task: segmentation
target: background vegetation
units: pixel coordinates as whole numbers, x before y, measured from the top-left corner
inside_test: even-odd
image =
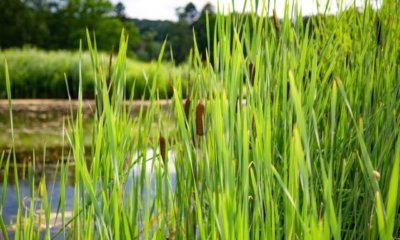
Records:
[[[210,15],[215,16],[214,7],[210,4],[205,5],[202,11],[198,11],[193,3],[189,3],[185,6],[175,9],[179,20],[175,22],[171,21],[155,21],[131,19],[126,16],[124,6],[121,2],[114,5],[108,0],[53,0],[49,1],[35,0],[1,0],[0,5],[0,49],[31,46],[46,50],[55,50],[59,49],[70,50],[75,50],[79,48],[79,39],[86,39],[86,29],[96,34],[97,48],[108,52],[119,44],[120,33],[123,27],[130,39],[127,54],[132,57],[136,57],[141,60],[148,61],[157,59],[162,43],[167,40],[168,48],[172,48],[175,56],[171,56],[170,51],[166,51],[165,60],[173,60],[177,63],[181,63],[186,60],[190,50],[193,46],[193,26],[195,31],[202,32],[201,37],[205,36],[205,14],[207,9]],[[205,41],[201,40],[200,42],[204,45]],[[83,47],[86,48],[86,40]]]
[[[83,53],[82,56],[77,52],[57,50],[59,51],[46,51],[35,49],[11,49],[0,52],[0,56],[7,59],[12,83],[11,92],[15,98],[61,98],[68,99],[68,94],[66,84],[67,80],[71,98],[78,98],[79,74],[79,64],[82,57],[82,87],[83,97],[91,99],[94,97],[94,74],[88,53]],[[175,67],[170,63],[163,63],[161,66],[154,62],[147,63],[128,58],[126,66],[126,96],[132,96],[139,99],[143,97],[148,98],[150,88],[155,81],[160,92],[160,98],[166,98],[170,97],[172,93],[172,89],[170,89],[171,79],[174,75],[182,71],[186,73],[182,75],[187,79],[187,67],[183,66],[179,67]],[[0,62],[0,98],[6,98],[4,66],[4,62]],[[109,64],[109,54],[101,54],[100,58],[102,66],[106,69]]]

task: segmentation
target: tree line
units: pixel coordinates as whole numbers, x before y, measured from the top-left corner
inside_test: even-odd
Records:
[[[195,33],[196,37],[196,42],[199,50],[204,53],[208,47],[207,41],[206,24],[206,15],[208,14],[210,29],[214,28],[216,17],[215,7],[209,3],[205,4],[201,10],[198,10],[193,3],[189,3],[185,6],[176,8],[176,14],[178,18],[178,22],[166,21],[141,20],[135,19],[129,20],[132,22],[138,27],[141,37],[145,41],[140,41],[135,50],[140,59],[148,60],[157,58],[162,45],[165,40],[171,51],[166,51],[164,57],[167,59],[172,59],[177,63],[181,63],[187,60],[188,55],[194,44],[193,34]],[[210,31],[211,37],[213,34],[213,30]]]
[[[45,49],[79,49],[79,39],[86,39],[86,28],[96,33],[97,44],[99,49],[108,49],[113,45],[118,43],[122,27],[127,31],[130,36],[130,43],[132,48],[139,41],[139,34],[137,29],[134,25],[125,23],[123,17],[118,10],[118,5],[114,6],[107,0],[0,0],[0,45],[1,49],[13,47],[21,47],[25,45],[29,45]]]
[[[177,21],[159,21],[131,19],[126,15],[124,5],[120,2],[114,5],[108,0],[0,0],[0,50],[10,48],[29,46],[47,50],[61,49],[66,50],[77,50],[81,39],[85,48],[86,43],[86,29],[96,36],[97,49],[107,52],[118,46],[122,28],[129,36],[128,54],[144,61],[150,61],[158,58],[162,45],[166,40],[167,46],[164,56],[164,60],[172,60],[178,64],[186,61],[194,44],[193,33],[195,33],[197,47],[204,59],[207,51],[212,56],[213,46],[207,42],[214,39],[214,28],[216,20],[216,14],[215,7],[208,2],[202,9],[198,10],[192,2],[176,9]],[[314,16],[303,18],[302,27],[311,21],[310,34],[314,33],[313,29],[322,27],[329,17]],[[268,32],[273,32],[279,22],[272,17],[266,27]],[[234,13],[247,21],[251,24],[254,22],[250,15]],[[209,23],[210,35],[207,39],[207,14]]]
[[[169,59],[173,58],[176,63],[180,63],[186,60],[189,52],[193,45],[193,28],[200,37],[198,41],[201,46],[206,41],[200,36],[205,36],[205,14],[207,10],[212,17],[215,13],[212,4],[206,4],[202,10],[198,11],[192,2],[175,10],[179,21],[155,21],[131,19],[126,16],[124,5],[120,2],[114,5],[108,0],[0,0],[0,49],[15,48],[29,46],[47,50],[62,49],[78,50],[81,38],[85,47],[86,29],[95,35],[98,50],[110,51],[114,47],[118,46],[121,30],[124,29],[129,36],[129,45],[128,54],[143,60],[149,61],[157,58],[162,44],[166,40],[169,48],[173,51],[166,51],[165,58]]]

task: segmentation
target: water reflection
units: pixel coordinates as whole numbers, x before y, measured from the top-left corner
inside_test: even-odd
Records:
[[[15,223],[18,208],[17,189],[16,180],[18,180],[19,193],[23,210],[22,215],[33,206],[35,211],[39,211],[40,204],[42,200],[42,195],[45,189],[50,200],[49,202],[51,211],[56,213],[61,192],[61,167],[62,162],[58,161],[47,162],[42,160],[38,154],[38,160],[33,161],[31,155],[24,152],[16,152],[16,157],[18,160],[16,166],[11,159],[7,170],[5,160],[3,160],[3,165],[0,171],[0,175],[1,191],[4,191],[4,203],[1,207],[3,220],[7,224]],[[65,193],[66,199],[73,199],[74,193],[74,183],[75,179],[74,172],[74,166],[72,163],[65,171]],[[72,201],[66,201],[66,211],[72,210]],[[45,154],[54,155],[59,153],[60,149],[54,149]],[[32,195],[32,189],[35,189],[36,195]],[[7,178],[7,184],[4,188],[3,184]]]
[[[5,179],[6,169],[2,168],[0,175],[1,191],[5,191],[4,198],[4,204],[0,206],[4,223],[9,226],[9,232],[13,235],[12,230],[17,218],[18,208],[18,200],[15,179],[18,179],[20,198],[22,202],[22,216],[29,213],[30,209],[33,208],[36,217],[43,218],[43,212],[40,208],[42,206],[44,187],[47,193],[49,199],[48,203],[51,210],[51,225],[53,229],[58,229],[61,225],[61,213],[58,214],[61,195],[63,188],[65,192],[65,212],[67,220],[72,216],[75,179],[75,166],[71,160],[65,172],[65,185],[61,184],[61,180],[62,176],[60,168],[61,163],[33,161],[20,162],[15,166],[10,164],[7,174],[7,184],[4,189],[3,183]],[[133,154],[132,161],[134,162],[139,159],[130,169],[128,178],[125,184],[126,192],[125,196],[129,196],[134,189],[134,185],[138,184],[141,174],[144,173],[146,182],[145,186],[139,194],[145,202],[148,198],[153,199],[156,193],[156,171],[161,168],[164,174],[164,167],[159,155],[158,150],[147,149],[146,153],[139,153]],[[174,191],[176,183],[176,175],[174,162],[175,156],[175,152],[171,151],[167,153],[169,160],[168,169],[169,188]],[[18,176],[14,175],[14,166],[16,168]],[[31,194],[34,187],[36,195]],[[90,168],[90,162],[88,158],[88,168]],[[22,153],[17,153],[17,155],[22,157]],[[26,155],[23,159],[30,159]],[[43,229],[45,226],[37,226]],[[42,224],[46,222],[42,219]]]
[[[44,229],[43,211],[39,208],[43,205],[43,192],[47,192],[51,214],[51,232],[56,232],[61,225],[61,218],[58,214],[61,192],[65,191],[65,215],[66,219],[72,218],[75,180],[75,165],[71,150],[66,142],[62,142],[62,138],[66,141],[64,128],[67,124],[70,113],[70,107],[68,101],[45,101],[19,101],[13,102],[13,130],[15,142],[15,151],[16,165],[14,165],[13,156],[9,151],[12,145],[11,128],[8,112],[7,105],[0,102],[0,157],[3,152],[4,157],[0,167],[0,186],[4,202],[0,200],[0,212],[9,232],[9,236],[12,240],[18,211],[17,178],[20,193],[22,217],[33,208],[35,221],[43,223],[34,227]],[[145,173],[149,188],[144,187],[143,191],[140,193],[144,200],[148,197],[153,198],[155,194],[155,170],[162,165],[157,153],[149,149],[142,154],[133,154],[134,160],[140,157],[141,160],[151,159],[144,165],[138,163],[133,165],[125,184],[127,195],[134,189],[133,185],[139,182],[138,178],[142,171]],[[93,127],[93,102],[84,102],[83,110],[84,114],[84,141],[86,153],[91,153],[91,134]],[[168,167],[170,185],[173,190],[175,186],[175,168],[173,164],[174,153],[170,152],[169,157],[171,163]],[[136,117],[140,106],[137,102],[132,107],[132,116]],[[69,166],[62,177],[60,168],[64,164]],[[88,155],[86,161],[89,170],[92,163]],[[10,157],[8,170],[6,167],[7,157]],[[167,102],[163,102],[163,109],[168,107]],[[73,106],[73,112],[76,112],[76,106]],[[61,183],[64,176],[65,184]],[[3,185],[6,179],[8,184]],[[146,169],[142,169],[143,165]]]

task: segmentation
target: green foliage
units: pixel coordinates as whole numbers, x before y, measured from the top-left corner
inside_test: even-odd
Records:
[[[11,46],[20,45],[30,41],[32,36],[31,35],[33,29],[34,18],[33,14],[21,1],[17,0],[5,0],[0,2],[0,30],[1,28],[0,37],[0,48],[6,48]]]
[[[91,151],[86,159],[83,137],[85,133],[81,106],[69,123],[72,129],[67,136],[74,160],[74,200],[60,198],[60,202],[73,201],[73,217],[66,221],[55,235],[51,233],[47,216],[44,238],[60,235],[74,239],[164,239],[169,238],[186,239],[391,239],[400,236],[399,172],[400,152],[400,84],[399,80],[400,40],[400,8],[397,2],[392,2],[376,12],[367,7],[364,12],[348,11],[322,20],[320,15],[303,25],[302,19],[290,19],[286,16],[282,21],[250,15],[229,14],[225,16],[217,13],[215,28],[208,29],[216,34],[210,42],[214,47],[210,62],[203,62],[199,49],[195,47],[189,56],[190,90],[187,95],[182,95],[184,72],[179,70],[171,75],[174,93],[171,105],[163,112],[159,100],[159,74],[163,75],[162,62],[166,45],[162,45],[158,63],[154,63],[154,81],[149,87],[148,111],[141,109],[137,118],[133,118],[122,94],[125,90],[125,72],[131,69],[126,57],[127,41],[123,34],[112,71],[114,78],[111,93],[108,92],[108,67],[89,39],[89,47],[96,93],[96,108]],[[14,231],[28,238],[40,231],[34,228],[34,212],[21,213],[20,206]],[[165,123],[156,117],[163,113],[175,122],[171,130],[165,127]],[[44,194],[42,206],[48,216],[50,207]],[[79,83],[81,96],[85,78],[80,78]],[[151,133],[155,128],[159,133],[156,138]],[[0,214],[0,228],[5,227]],[[68,175],[64,169],[62,176]]]
[[[191,48],[193,47],[193,33],[191,27],[184,22],[178,22],[177,24],[173,25],[169,31],[168,42],[170,46],[173,56],[171,56],[176,63],[178,64],[183,62],[186,61]]]
[[[22,47],[26,45],[30,45],[44,49],[77,49],[80,40],[86,38],[86,29],[96,33],[99,42],[98,49],[110,51],[113,46],[118,46],[121,29],[125,29],[130,39],[129,49],[133,50],[139,39],[139,33],[136,27],[131,23],[127,22],[120,16],[112,17],[113,7],[109,0],[84,0],[80,1],[72,0],[51,2],[30,0],[23,1],[19,0],[6,0],[0,2],[0,48],[5,49],[11,47]]]
[[[21,50],[12,49],[0,52],[0,58],[7,58],[12,85],[11,92],[14,98],[62,98],[66,99],[68,97],[65,83],[65,76],[66,76],[72,98],[78,98],[79,67],[80,58],[78,53],[66,51],[45,51],[34,49],[25,49]],[[131,59],[127,59],[126,90],[126,95],[128,99],[133,92],[135,98],[141,98],[144,93],[148,97],[148,91],[155,80],[160,91],[160,97],[165,98],[172,95],[169,85],[170,77],[177,71],[182,71],[166,63],[158,68],[156,63],[144,63]],[[91,68],[89,55],[86,52],[82,57],[82,90],[84,98],[94,98],[94,91],[93,72]],[[3,62],[0,62],[0,98],[6,98]],[[102,66],[108,66],[109,56],[102,54]]]
[[[164,54],[164,59],[170,60],[173,59],[176,64],[181,64],[188,60],[188,56],[191,49],[193,49],[194,45],[193,33],[195,32],[196,38],[196,43],[205,61],[206,51],[210,56],[210,48],[212,53],[212,47],[208,46],[206,13],[208,12],[208,16],[210,29],[214,29],[216,17],[214,7],[210,3],[206,4],[200,12],[198,12],[193,3],[189,3],[185,6],[177,9],[178,21],[179,22],[163,21],[139,20],[135,19],[132,20],[139,30],[141,38],[135,49],[136,55],[142,60],[147,61],[151,59],[157,59],[162,43],[167,39],[168,47],[171,49],[172,57],[169,51]],[[212,30],[210,33],[210,39],[213,39],[214,33]]]

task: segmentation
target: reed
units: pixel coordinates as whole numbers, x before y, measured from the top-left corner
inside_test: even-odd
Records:
[[[94,117],[95,122],[88,165],[83,141],[84,131],[81,107],[67,123],[72,130],[65,136],[71,146],[74,159],[75,194],[73,199],[60,198],[60,213],[66,215],[63,211],[66,201],[73,201],[73,215],[64,221],[56,234],[50,231],[49,192],[43,191],[44,226],[45,238],[63,237],[77,239],[279,239],[392,239],[400,236],[399,198],[400,144],[399,58],[400,50],[400,9],[396,1],[384,1],[382,8],[376,11],[367,6],[362,13],[353,8],[330,17],[319,15],[306,22],[301,18],[290,19],[288,10],[283,20],[266,17],[267,9],[260,18],[253,12],[247,15],[218,12],[215,27],[207,30],[215,33],[209,44],[214,47],[206,65],[198,49],[193,49],[189,64],[191,80],[190,95],[182,94],[184,86],[181,74],[172,75],[173,96],[172,103],[164,113],[160,108],[157,70],[162,68],[164,44],[149,89],[149,106],[145,112],[142,107],[137,118],[131,118],[128,107],[124,105],[127,38],[123,34],[112,68],[113,89],[109,97],[107,84],[108,68],[100,63],[95,41],[88,36],[88,41],[94,81],[101,109]],[[19,210],[15,229],[17,238],[37,236],[42,231],[35,227],[33,213]],[[8,174],[12,157],[3,154],[0,160]],[[5,239],[10,228],[0,216],[0,226]],[[162,113],[174,123],[168,127],[158,117]],[[79,83],[79,99],[82,100],[82,77]],[[376,21],[381,22],[380,29],[375,29]],[[246,79],[253,80],[252,84],[242,83]],[[192,120],[188,111],[193,108]],[[155,127],[157,135],[150,134]],[[6,193],[3,187],[2,202]],[[199,139],[202,144],[192,144]],[[167,164],[161,164],[170,156]],[[65,165],[61,174],[66,174]]]

